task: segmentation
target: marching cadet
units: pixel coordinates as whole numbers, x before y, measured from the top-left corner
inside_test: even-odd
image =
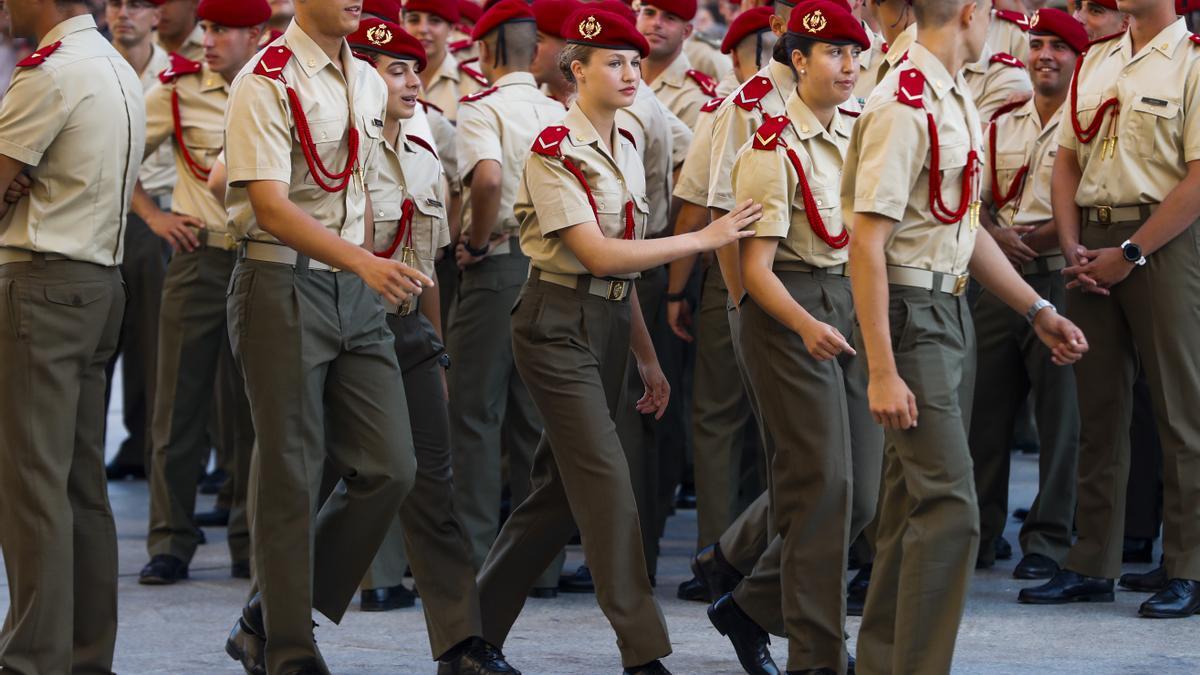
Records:
[[[558,57],[565,45],[565,41],[562,36],[562,28],[565,21],[581,4],[578,0],[534,0],[531,4],[537,27],[537,48],[530,69],[543,93],[560,103],[565,110],[574,94],[574,87],[567,81],[558,65]]]
[[[770,470],[772,510],[781,545],[776,592],[782,591],[782,613],[789,644],[788,672],[822,670],[846,673],[848,662],[844,635],[846,550],[858,532],[851,531],[852,463],[863,461],[879,466],[882,434],[870,416],[865,393],[866,373],[849,342],[854,330],[854,312],[846,266],[849,236],[842,224],[838,199],[843,158],[854,116],[838,108],[851,96],[859,72],[858,55],[872,45],[860,22],[841,3],[816,0],[796,6],[776,54],[785,54],[799,74],[797,88],[788,94],[785,116],[766,118],[748,147],[739,152],[731,179],[736,200],[750,199],[763,205],[763,218],[752,226],[756,236],[741,242],[741,270],[748,297],[742,306],[741,339],[752,388],[771,395],[759,398],[764,425],[770,428],[775,450]],[[710,615],[719,630],[724,624],[717,618],[733,610],[742,585],[755,583],[759,567],[731,596],[716,603]],[[876,494],[877,485],[852,485]]]
[[[908,59],[888,73],[853,128],[840,194],[846,223],[852,223],[850,265],[854,300],[862,334],[856,350],[865,352],[869,368],[868,396],[872,414],[885,428],[884,484],[879,512],[874,569],[858,640],[858,670],[867,673],[902,672],[945,673],[951,670],[954,646],[979,543],[979,521],[967,436],[973,388],[974,334],[964,293],[971,273],[1004,303],[1025,316],[1060,365],[1077,360],[1087,348],[1083,334],[1023,281],[988,234],[977,229],[980,158],[984,151],[978,114],[960,70],[984,51],[991,2],[970,0],[915,0],[918,40],[908,50]]]
[[[685,290],[699,256],[690,256],[671,262],[667,297],[668,321],[674,334],[684,341],[695,344],[696,356],[691,415],[697,523],[697,551],[701,562],[720,555],[718,542],[737,513],[739,486],[730,477],[746,456],[758,457],[761,450],[757,444],[746,442],[745,428],[751,421],[750,389],[743,382],[731,331],[729,313],[735,311],[719,269],[709,261],[703,272],[702,290],[695,320]],[[674,232],[678,235],[698,229],[709,223],[707,204],[713,116],[724,99],[715,97],[703,106],[694,129],[694,137],[672,194],[681,201]],[[736,85],[752,77],[770,57],[777,38],[771,27],[772,8],[764,6],[742,12],[732,22],[722,44],[722,52],[732,55]],[[678,587],[678,598],[711,603],[730,588],[714,596],[697,573]],[[767,499],[761,498],[764,519]],[[751,555],[755,561],[763,552],[759,550]]]
[[[401,584],[405,567],[389,565],[389,554],[401,536],[407,541],[408,559],[421,592],[432,652],[439,665],[438,672],[452,674],[520,673],[506,663],[502,654],[481,639],[482,629],[474,568],[470,561],[466,537],[455,515],[452,494],[451,449],[443,369],[449,362],[433,320],[439,315],[436,287],[399,305],[386,304],[388,326],[395,337],[395,352],[403,373],[407,415],[411,422],[417,461],[416,480],[370,570],[365,586],[382,590]],[[419,42],[394,23],[368,17],[348,39],[356,54],[372,60],[388,87],[387,113],[384,120],[382,156],[376,179],[369,185],[375,226],[373,244],[377,256],[398,260],[432,276],[437,251],[449,244],[439,160],[428,140],[404,134],[403,123],[417,111],[420,83],[418,72],[425,63],[425,51]]]
[[[387,98],[386,85],[370,66],[354,57],[344,37],[358,29],[360,11],[340,0],[309,0],[296,6],[296,17],[283,36],[256,54],[234,81],[225,119],[230,228],[245,241],[229,287],[228,310],[231,344],[244,378],[257,434],[250,489],[253,566],[256,589],[227,640],[226,651],[250,672],[265,665],[268,672],[329,672],[315,645],[310,614],[314,608],[339,622],[413,482],[415,463],[408,419],[403,382],[381,299],[399,305],[433,281],[400,261],[378,257],[364,247],[373,241],[367,186],[377,170]],[[316,501],[326,461],[342,476],[338,485],[324,505]]]
[[[454,452],[455,508],[471,542],[470,557],[475,569],[480,568],[499,530],[502,489],[502,450],[508,455],[511,501],[514,507],[528,495],[531,461],[542,431],[541,418],[513,363],[510,311],[528,275],[529,261],[518,240],[520,226],[512,210],[524,167],[538,132],[563,118],[564,106],[540,92],[529,70],[537,44],[535,16],[529,6],[521,0],[501,0],[483,14],[471,37],[480,47],[480,65],[494,86],[463,98],[459,104],[457,140],[460,176],[464,189],[463,238],[457,249],[457,262],[462,270],[456,305],[447,330],[447,347],[457,363],[448,373],[451,396],[450,415]],[[558,565],[534,585],[543,596],[557,592]]]
[[[1116,0],[1082,0],[1073,16],[1084,25],[1090,40],[1094,41],[1121,33],[1127,30],[1129,25],[1129,15],[1119,10]]]
[[[192,229],[170,241],[177,251],[169,263],[162,302],[159,350],[158,396],[154,417],[154,450],[150,489],[150,526],[146,546],[151,559],[138,575],[140,584],[171,584],[188,577],[188,566],[201,539],[193,521],[199,466],[205,465],[210,449],[207,431],[220,357],[230,350],[225,308],[226,292],[236,259],[236,241],[227,229],[225,209],[207,189],[207,178],[224,142],[224,120],[229,84],[256,51],[271,10],[265,0],[201,0],[196,12],[204,32],[205,64],[197,63],[173,53],[170,67],[159,75],[162,84],[146,93],[147,154],[166,144],[173,147],[178,177],[170,214],[163,213],[144,191],[135,187],[134,208],[147,222],[170,218]],[[233,577],[249,578],[249,537],[245,517],[245,485],[254,437],[241,377],[235,374],[221,395],[233,402],[232,417],[237,424],[235,487],[229,537]]]
[[[418,38],[426,50],[428,66],[421,74],[424,94],[424,99],[437,106],[452,123],[457,119],[457,106],[460,99],[489,86],[487,79],[473,68],[461,63],[447,49],[451,29],[460,19],[457,3],[451,0],[407,0],[403,6],[403,25],[408,32]]]
[[[683,49],[684,42],[692,33],[694,28],[692,22],[697,10],[695,0],[647,0],[641,4],[636,25],[652,48],[643,65],[643,78],[662,103],[690,128],[694,128],[702,105],[716,96],[716,80],[692,67]]]
[[[1113,600],[1113,580],[1121,566],[1125,490],[1130,458],[1131,389],[1140,361],[1155,409],[1164,457],[1163,542],[1166,586],[1139,607],[1140,616],[1156,618],[1187,617],[1200,611],[1200,505],[1195,474],[1200,433],[1195,416],[1179,413],[1200,403],[1200,368],[1192,338],[1200,329],[1197,230],[1200,157],[1195,150],[1200,129],[1200,39],[1189,32],[1170,0],[1142,0],[1120,4],[1130,16],[1129,32],[1093,44],[1077,66],[1053,174],[1053,212],[1068,267],[1070,312],[1097,338],[1094,356],[1076,367],[1079,409],[1084,420],[1079,447],[1077,538],[1060,573],[1043,586],[1022,590],[1019,599],[1030,604]]]
[[[38,48],[19,63],[0,105],[0,185],[28,189],[22,196],[0,200],[0,302],[13,323],[0,336],[0,454],[0,492],[6,496],[0,514],[0,545],[8,578],[8,613],[0,633],[0,671],[18,673],[112,672],[117,626],[117,546],[115,526],[104,480],[105,365],[117,348],[125,299],[120,273],[126,215],[143,150],[145,124],[143,94],[137,74],[98,31],[85,1],[8,0],[5,5],[13,35],[29,39]]]
[[[1001,107],[1009,103],[1028,100],[1032,97],[1033,91],[1030,75],[1024,63],[1016,57],[1007,53],[992,52],[986,44],[985,48],[979,59],[964,66],[963,75],[971,92],[982,121],[991,121]]]
[[[1014,424],[1031,391],[1040,442],[1038,494],[1019,532],[1023,557],[1012,574],[1019,579],[1051,578],[1065,559],[1072,537],[1075,496],[1075,461],[1080,423],[1072,370],[1051,365],[1048,351],[1025,322],[990,292],[983,291],[972,310],[977,341],[977,377],[969,439],[979,506],[981,541],[978,563],[989,568],[996,557],[993,542],[1002,535],[1008,513],[1009,470]],[[1076,60],[1089,44],[1083,25],[1059,9],[1040,9],[1031,19],[1029,73],[1033,77],[1034,97],[1028,102],[1005,106],[988,129],[981,215],[983,224],[1009,260],[1040,295],[1059,307],[1065,304],[1064,258],[1058,245],[1050,203],[1051,171],[1055,160],[1061,113]]]
[[[1009,54],[1021,61],[1028,59],[1030,51],[1027,35],[1030,26],[1023,0],[1001,0],[994,4],[991,23],[988,30],[987,44],[992,54]]]
[[[501,646],[523,606],[529,588],[578,527],[595,577],[597,600],[616,633],[625,673],[640,675],[668,673],[659,660],[671,652],[667,629],[647,576],[628,462],[621,448],[614,420],[624,399],[627,360],[632,351],[647,386],[636,406],[640,413],[662,415],[670,392],[642,318],[633,279],[640,270],[734,241],[759,212],[748,203],[698,233],[641,242],[649,215],[641,159],[616,122],[618,110],[633,103],[639,85],[639,59],[649,47],[633,25],[612,12],[584,7],[563,25],[568,45],[559,59],[568,78],[577,84],[580,94],[561,124],[546,128],[535,140],[514,209],[521,224],[521,248],[531,256],[531,274],[512,313],[513,347],[518,368],[542,414],[546,430],[535,454],[531,495],[516,508],[502,529],[479,576],[485,640]]]
[[[121,340],[109,368],[110,377],[118,355],[122,357],[123,421],[129,435],[107,467],[106,473],[109,480],[146,477],[151,461],[151,426],[155,397],[159,310],[169,250],[162,237],[169,233],[160,223],[148,223],[131,210],[124,228],[124,250],[121,269],[127,292]],[[138,73],[145,92],[158,83],[157,75],[169,66],[168,54],[153,39],[154,29],[159,22],[160,2],[148,0],[124,0],[105,4],[105,17],[112,35],[112,45]],[[162,149],[144,161],[139,174],[146,191],[165,208],[169,207],[172,188],[177,180],[170,149]]]
[[[155,36],[156,43],[168,53],[176,53],[192,61],[200,61],[204,59],[203,30],[198,23],[196,13],[199,0],[154,0],[160,7],[160,20]]]

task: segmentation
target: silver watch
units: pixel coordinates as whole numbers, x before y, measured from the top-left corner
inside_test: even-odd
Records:
[[[1056,311],[1055,306],[1047,300],[1043,298],[1040,298],[1033,303],[1025,313],[1025,317],[1028,323],[1032,325],[1038,313],[1044,309],[1049,308]]]

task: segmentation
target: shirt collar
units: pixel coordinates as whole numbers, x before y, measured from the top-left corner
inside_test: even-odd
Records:
[[[860,24],[869,37],[871,44],[870,48],[863,51],[860,55],[860,69],[865,70],[869,69],[876,53],[881,53],[881,47],[883,43],[883,38],[881,34],[876,33],[864,22],[860,20]]]
[[[768,77],[772,80],[773,85],[777,90],[778,95],[785,101],[789,91],[794,90],[797,85],[795,73],[789,65],[782,64],[772,58],[766,69]]]
[[[327,55],[300,26],[298,22],[293,21],[285,31],[284,36],[287,46],[292,51],[295,61],[307,77],[311,78],[327,66],[333,66],[333,62]],[[343,38],[339,55],[346,79],[349,80],[355,61],[347,43]]]
[[[201,74],[201,92],[208,92],[218,90],[224,90],[228,91],[229,84],[221,74],[211,70],[207,64],[203,64]]]
[[[986,72],[990,66],[990,62],[993,52],[991,46],[985,43],[979,59],[974,62],[965,65],[963,70],[981,74]]]
[[[460,74],[459,65],[457,59],[448,50],[439,68],[430,81],[430,85],[439,80],[445,78],[458,82],[460,78]]]
[[[838,135],[845,137],[849,135],[842,120],[842,115],[835,113],[828,129],[823,126],[809,107],[801,98],[794,89],[786,100],[786,113],[791,123],[791,128],[802,141],[818,136],[825,135],[829,136]]]
[[[526,71],[515,71],[507,74],[497,79],[492,85],[496,87],[502,87],[512,85],[525,85],[537,87],[537,83],[533,75]]]
[[[885,56],[885,60],[894,67],[911,48],[911,46],[915,44],[917,35],[917,27],[915,22],[909,26],[898,36],[893,44],[889,46],[889,51]]]
[[[929,86],[936,98],[940,99],[959,84],[959,79],[951,76],[942,62],[920,43],[914,43],[909,49],[909,61],[924,75]],[[966,91],[965,84],[962,91]]]
[[[611,144],[613,150],[611,157],[602,143],[598,132],[587,117],[579,107],[577,103],[572,103],[567,112],[562,124],[570,129],[569,141],[577,147],[592,146],[600,153],[610,157],[616,166],[620,166],[617,162],[620,152],[619,148],[623,138],[618,129],[618,123],[614,121]]]
[[[43,37],[38,46],[38,50],[48,45],[62,40],[68,35],[90,29],[96,29],[97,27],[94,19],[91,14],[83,14],[64,20],[55,26]]]
[[[1179,45],[1188,38],[1190,34],[1184,19],[1180,17],[1166,27],[1149,42],[1145,45],[1140,53],[1135,56],[1132,52],[1132,32],[1127,30],[1120,40],[1117,40],[1109,52],[1110,56],[1118,50],[1123,53],[1127,61],[1143,56],[1152,50],[1157,51],[1168,59],[1172,59]]]

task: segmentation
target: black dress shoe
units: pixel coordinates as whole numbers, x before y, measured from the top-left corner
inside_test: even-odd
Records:
[[[1036,553],[1031,553],[1024,556],[1013,571],[1013,578],[1027,580],[1050,579],[1060,570],[1060,566],[1052,559],[1047,556]]]
[[[144,466],[121,464],[113,462],[105,466],[106,477],[108,481],[113,481],[129,479],[132,480],[144,480],[146,477]]]
[[[1122,561],[1125,563],[1149,563],[1153,562],[1154,539],[1150,539],[1129,537],[1125,537],[1123,543]]]
[[[415,606],[416,595],[406,587],[402,585],[396,586],[361,590],[360,610],[367,612],[380,612]]]
[[[558,597],[558,589],[555,587],[539,588],[541,587],[533,587],[529,592],[528,597],[536,599],[554,599]]]
[[[224,470],[219,468],[205,475],[201,480],[198,488],[199,494],[210,495],[214,495],[219,494],[224,484],[229,477]]]
[[[506,660],[500,649],[478,637],[471,637],[458,644],[439,658],[437,675],[484,675],[495,674],[520,675],[520,671],[511,666]]]
[[[766,631],[759,626],[737,606],[731,594],[725,594],[708,608],[707,612],[711,623],[720,633],[728,638],[732,644],[742,667],[748,675],[780,675],[780,671],[774,661],[769,650],[770,637]]]
[[[560,576],[559,585],[558,590],[565,593],[595,593],[594,583],[590,571],[586,564],[581,564],[573,574],[565,575]]]
[[[250,563],[247,559],[240,561],[233,561],[231,564],[231,577],[239,579],[251,579],[252,575],[250,567]]]
[[[721,551],[719,543],[715,543],[698,551],[691,561],[691,568],[696,579],[703,583],[712,602],[733,591],[744,576],[726,560]]]
[[[1042,585],[1021,590],[1018,597],[1019,602],[1029,604],[1063,604],[1073,602],[1112,602],[1114,598],[1112,579],[1085,576],[1069,570],[1064,569],[1055,574],[1048,582]]]
[[[188,578],[188,564],[177,557],[165,554],[154,555],[139,573],[139,583],[145,585],[169,585]]]
[[[1157,593],[1167,587],[1169,580],[1164,567],[1161,563],[1157,568],[1145,573],[1130,573],[1124,574],[1119,578],[1118,585],[1125,589],[1138,592],[1151,593]]]
[[[266,675],[265,658],[265,633],[259,596],[255,595],[243,610],[242,614],[231,631],[225,647],[226,653],[234,660],[240,662],[247,675]]]
[[[195,513],[193,520],[194,524],[198,527],[227,527],[229,522],[230,515],[230,511],[227,509],[214,508],[213,510],[205,512]]]
[[[669,670],[658,659],[649,663],[638,666],[623,669],[623,675],[671,675]]]
[[[872,572],[873,564],[868,564],[861,567],[847,585],[847,615],[862,617]]]
[[[1200,581],[1184,579],[1171,579],[1166,587],[1141,605],[1138,613],[1145,618],[1185,618],[1200,613]]]
[[[697,578],[694,577],[681,583],[677,590],[677,598],[687,601],[710,603],[708,590],[704,583]]]

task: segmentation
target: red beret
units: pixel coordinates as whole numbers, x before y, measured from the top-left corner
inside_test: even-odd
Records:
[[[196,10],[197,19],[210,21],[221,26],[236,28],[252,27],[264,24],[271,18],[271,10],[267,0],[200,0]]]
[[[1185,15],[1198,10],[1197,0],[1175,0],[1175,11],[1177,15]]]
[[[490,32],[503,24],[513,22],[535,22],[535,17],[529,5],[523,0],[501,0],[485,11],[471,33],[471,39],[477,41],[481,39]]]
[[[1117,5],[1116,0],[1089,0],[1087,1],[1093,3],[1114,11],[1119,11]]]
[[[844,3],[828,0],[806,0],[793,9],[787,25],[787,32],[812,40],[835,44],[857,44],[864,50],[870,49],[870,40],[858,19],[846,9]]]
[[[636,24],[637,14],[631,6],[620,0],[600,0],[599,2],[583,4],[592,4],[597,8],[611,12],[622,18],[626,19],[630,24]]]
[[[562,28],[567,18],[583,4],[577,0],[534,0],[531,5],[539,31],[546,34],[557,37],[562,37]]]
[[[649,52],[649,46],[647,41],[625,17],[604,9],[595,9],[585,6],[576,11],[567,19],[562,28],[562,35],[566,42],[600,48],[620,50],[636,50],[644,58]]]
[[[768,5],[756,7],[740,13],[730,25],[728,31],[721,44],[720,51],[726,54],[733,52],[744,38],[770,29],[770,19],[774,14],[772,7]]]
[[[426,63],[426,56],[424,48],[420,42],[397,24],[373,17],[364,17],[357,30],[346,38],[355,53],[377,53],[400,59],[417,60],[418,71],[424,70]]]
[[[1064,11],[1052,8],[1041,8],[1030,18],[1030,33],[1040,35],[1052,35],[1061,39],[1075,51],[1081,53],[1086,50],[1089,44],[1089,39],[1083,24]]]
[[[400,20],[401,6],[397,0],[364,0],[362,7],[362,14],[376,17],[391,22],[396,22]]]
[[[478,4],[472,0],[458,0],[458,7],[461,20],[472,25],[478,22],[484,9]]]
[[[695,16],[697,12],[697,4],[696,0],[642,0],[641,5],[644,6],[648,5],[675,15],[685,21],[691,21]]]
[[[461,19],[457,3],[449,0],[406,0],[403,5],[404,12],[422,12],[438,16],[451,24],[458,23]]]

